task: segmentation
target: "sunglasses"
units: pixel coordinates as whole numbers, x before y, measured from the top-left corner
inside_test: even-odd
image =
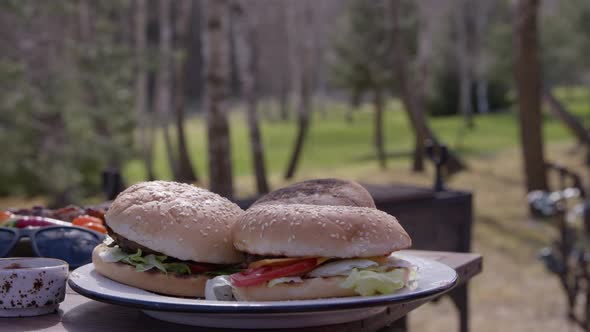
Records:
[[[84,228],[72,226],[51,226],[34,229],[32,228],[25,228],[21,229],[13,228],[0,227],[0,257],[6,257],[18,243],[21,238],[29,238],[33,251],[36,256],[60,259],[67,262],[71,268],[75,268],[90,263],[93,249],[104,240],[105,236],[97,232]]]

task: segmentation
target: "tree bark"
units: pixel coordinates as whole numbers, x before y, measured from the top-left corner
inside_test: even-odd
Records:
[[[312,76],[311,69],[311,63],[313,55],[313,45],[309,29],[313,21],[312,10],[310,4],[306,1],[298,1],[297,4],[302,6],[303,17],[303,22],[298,26],[300,33],[300,45],[297,49],[301,55],[299,58],[301,62],[296,64],[292,67],[296,73],[290,73],[296,79],[295,84],[298,88],[294,91],[298,91],[297,106],[298,126],[296,139],[284,178],[287,179],[292,179],[295,173],[300,158],[304,143],[308,131],[310,120],[311,96],[311,80]],[[297,7],[293,7],[296,2],[291,2],[291,17],[297,16],[296,13]],[[290,30],[290,42],[294,42],[295,27],[293,25]],[[291,20],[291,24],[295,23],[298,17],[295,17],[295,20]]]
[[[541,89],[540,68],[537,33],[537,22],[538,0],[519,0],[516,5],[516,11],[514,16],[515,56],[515,72],[518,95],[521,145],[524,163],[524,170],[526,177],[526,187],[527,191],[538,190],[547,190],[547,185],[543,146],[541,108]]]
[[[474,27],[472,32],[473,40],[473,60],[472,64],[474,72],[474,77],[476,88],[477,113],[486,114],[490,112],[490,108],[488,96],[488,60],[486,52],[485,44],[488,40],[488,28],[490,19],[490,15],[494,2],[490,1],[469,2],[473,9],[474,15],[470,17]]]
[[[289,94],[288,77],[287,79],[286,77],[281,79],[281,85],[279,95],[279,117],[281,121],[285,122],[289,120],[289,97],[288,99]]]
[[[282,26],[284,37],[285,46],[287,50],[285,54],[287,66],[286,65],[285,75],[281,77],[280,98],[280,120],[286,123],[289,119],[290,111],[296,109],[291,105],[295,105],[296,98],[294,98],[298,84],[296,84],[294,77],[297,76],[296,63],[296,58],[293,53],[296,50],[294,37],[295,37],[295,15],[294,11],[295,9],[293,2],[282,1],[280,4],[282,20]]]
[[[136,0],[135,17],[135,27],[134,31],[135,39],[135,62],[136,68],[135,91],[135,110],[137,122],[137,136],[140,148],[140,152],[145,166],[148,180],[155,180],[155,176],[153,164],[153,140],[151,139],[149,115],[147,111],[148,99],[148,81],[145,54],[147,53],[147,0]]]
[[[415,145],[413,153],[413,161],[412,170],[416,172],[422,172],[424,169],[424,142],[426,139],[425,126],[421,126],[419,120],[419,116],[423,111],[422,99],[417,94],[421,92],[414,89],[414,85],[410,80],[410,75],[407,70],[409,63],[408,55],[405,46],[405,42],[402,33],[398,7],[400,6],[399,0],[390,0],[389,5],[391,13],[392,25],[391,31],[393,40],[392,42],[395,55],[394,76],[399,83],[402,102],[407,113],[415,136]],[[420,83],[425,80],[427,73],[427,68],[422,60],[419,66],[419,74],[424,76],[418,81],[417,88],[421,88]],[[418,47],[425,45],[423,41]],[[420,53],[422,56],[425,52]]]
[[[159,63],[156,81],[157,91],[157,108],[159,115],[159,121],[162,129],[168,162],[174,179],[179,180],[178,166],[174,152],[169,126],[169,116],[172,105],[171,95],[172,81],[171,77],[172,63],[172,30],[170,17],[171,11],[171,0],[159,0]]]
[[[203,19],[203,1],[199,0],[192,0],[192,9],[190,17],[189,40],[188,47],[187,45],[186,84],[185,88],[187,95],[187,100],[196,101],[201,104],[204,97],[204,72],[203,45],[202,38],[204,34],[202,30],[204,29]]]
[[[210,190],[228,198],[233,198],[233,180],[231,156],[229,127],[225,102],[228,93],[229,65],[229,43],[228,0],[208,0],[206,8],[206,24],[204,41],[206,45],[206,78],[207,86],[206,90],[208,146]]]
[[[190,19],[192,8],[192,0],[182,0],[178,2],[177,33],[177,49],[185,54],[183,58],[176,61],[174,66],[176,82],[175,87],[175,100],[174,104],[175,110],[176,130],[178,146],[178,181],[190,183],[198,181],[197,174],[193,167],[188,150],[185,131],[185,118],[186,98],[185,83],[187,79],[187,69],[188,59],[187,55],[190,43],[189,37]]]
[[[392,17],[392,29],[393,47],[396,58],[396,62],[394,66],[394,76],[399,83],[401,90],[401,98],[407,113],[415,135],[415,146],[413,160],[413,171],[423,171],[424,146],[425,140],[430,140],[436,145],[440,145],[439,141],[430,128],[426,121],[424,102],[426,96],[425,92],[428,72],[428,56],[429,51],[419,51],[419,73],[415,82],[408,71],[410,67],[408,56],[403,38],[400,21],[400,0],[390,0],[389,5]],[[453,153],[449,149],[446,167],[447,174],[453,174],[465,168],[461,160]],[[421,41],[419,46],[424,50],[430,46],[425,41]]]
[[[250,1],[250,7],[245,6],[245,1],[233,0],[233,6],[235,17],[233,28],[235,29],[236,44],[238,59],[238,67],[242,90],[242,95],[246,100],[246,113],[251,145],[252,151],[253,165],[255,173],[257,190],[259,194],[267,193],[269,190],[264,160],[264,150],[262,145],[257,111],[258,101],[258,93],[257,89],[258,73],[257,49],[259,44],[257,38],[258,29],[256,25],[257,19],[255,15],[257,7],[251,7],[254,3]]]
[[[488,94],[488,83],[486,77],[478,76],[476,83],[477,109],[479,113],[484,114],[488,114],[490,111],[489,101]]]
[[[386,153],[384,145],[383,130],[383,110],[384,104],[382,91],[381,87],[376,86],[378,87],[374,87],[374,101],[373,99],[375,115],[374,116],[374,144],[379,162],[380,167],[385,170],[386,166]]]
[[[472,83],[471,66],[471,58],[469,50],[468,35],[466,20],[467,10],[465,0],[459,0],[454,14],[456,33],[457,31],[456,52],[457,65],[459,80],[459,108],[465,122],[466,127],[470,128],[474,128],[471,92]]]

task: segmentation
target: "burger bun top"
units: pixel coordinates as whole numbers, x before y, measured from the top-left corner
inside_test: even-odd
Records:
[[[394,251],[411,247],[411,239],[395,217],[376,209],[363,207],[312,205],[305,204],[271,205],[261,204],[248,209],[233,226],[232,235],[235,247],[240,250],[251,254],[271,256],[304,257],[328,257],[341,258],[366,257],[388,255]]]
[[[225,264],[237,263],[243,261],[243,255],[233,247],[230,233],[232,225],[244,212],[237,205],[216,194],[192,185],[163,181],[152,181],[135,184],[124,191],[112,202],[105,216],[106,224],[116,233],[147,248],[181,260],[189,260],[206,263]]]

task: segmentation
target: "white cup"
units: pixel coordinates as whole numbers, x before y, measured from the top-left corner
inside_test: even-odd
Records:
[[[37,258],[0,258],[0,317],[24,317],[41,315],[56,312],[60,303],[64,300],[68,273],[68,264],[64,261],[56,259],[35,257]]]

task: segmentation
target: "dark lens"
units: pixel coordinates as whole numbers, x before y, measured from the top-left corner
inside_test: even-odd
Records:
[[[9,253],[13,246],[14,239],[16,235],[15,233],[9,230],[5,229],[0,229],[0,257],[4,257]]]
[[[55,228],[40,230],[35,236],[34,241],[40,256],[60,259],[68,262],[71,267],[77,267],[91,262],[91,257],[93,249],[102,241],[98,236],[91,232],[75,228],[64,227],[62,228]]]

